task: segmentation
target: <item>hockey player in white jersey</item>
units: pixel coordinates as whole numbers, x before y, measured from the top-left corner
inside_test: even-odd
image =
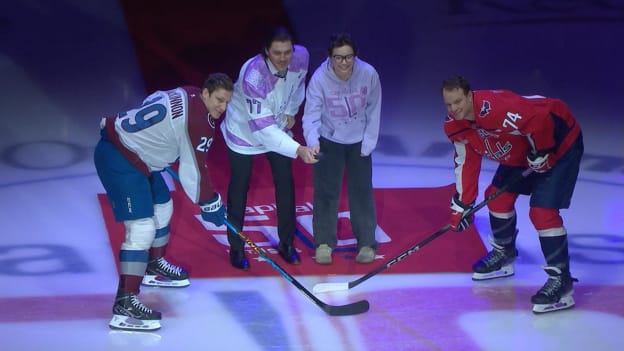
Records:
[[[169,224],[174,209],[169,190],[160,173],[175,162],[179,162],[179,176],[182,187],[189,198],[200,206],[203,219],[217,226],[224,225],[225,211],[219,194],[213,190],[206,163],[206,155],[213,141],[215,122],[225,111],[232,95],[233,82],[226,74],[215,73],[208,76],[202,88],[185,86],[167,91],[158,91],[148,96],[138,108],[101,120],[101,138],[95,149],[94,160],[98,175],[105,189],[116,220],[124,223],[126,231],[124,241],[119,252],[120,270],[119,284],[113,308],[113,317],[108,326],[114,329],[153,331],[160,328],[161,313],[149,308],[138,300],[140,285],[171,287],[183,287],[189,285],[187,270],[170,263],[164,258],[169,236]]]
[[[293,44],[292,36],[284,27],[278,27],[271,32],[264,43],[263,52],[247,60],[242,66],[226,116],[221,128],[227,145],[231,171],[231,176],[228,188],[227,211],[228,219],[234,227],[242,230],[254,155],[265,154],[271,166],[275,189],[278,223],[278,235],[280,239],[278,250],[281,257],[290,264],[299,264],[300,258],[293,244],[295,225],[295,211],[294,184],[292,172],[292,159],[299,157],[306,163],[316,163],[314,152],[309,148],[301,145],[295,140],[290,130],[295,122],[294,117],[298,111],[305,97],[305,80],[309,63],[309,54],[305,47]],[[244,242],[236,233],[228,229],[228,239],[230,246],[230,261],[233,267],[245,270],[250,266],[244,252]]]

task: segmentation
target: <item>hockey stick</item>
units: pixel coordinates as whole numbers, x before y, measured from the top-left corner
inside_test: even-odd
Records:
[[[409,248],[377,268],[361,277],[355,280],[349,282],[331,283],[318,283],[313,288],[313,292],[317,293],[348,290],[358,285],[402,260],[406,257],[421,249],[424,246],[440,236],[449,230],[452,225],[447,224],[425,239]],[[464,215],[464,217],[470,216],[485,206],[491,201],[507,190],[508,187],[524,179],[534,171],[529,168],[522,172],[521,177],[509,182],[500,188],[481,202],[469,210]]]
[[[274,261],[266,255],[267,254],[245,235],[240,231],[239,231],[225,218],[225,223],[228,228],[239,235],[251,248],[267,262],[286,279],[301,291],[326,313],[332,316],[340,316],[353,315],[363,313],[369,310],[369,302],[366,300],[362,300],[346,305],[338,305],[338,306],[326,304],[315,296],[293,277]],[[166,170],[173,178],[179,181],[179,176],[167,166]]]
[[[236,229],[226,218],[225,223],[229,229],[235,232],[259,255],[266,261],[287,280],[294,285],[324,311],[330,315],[335,316],[353,315],[362,313],[368,311],[369,307],[369,302],[366,300],[362,300],[345,305],[330,305],[325,303],[316,297],[293,277],[289,274],[273,260],[267,256],[263,249],[259,248],[257,245],[241,232],[236,230]]]

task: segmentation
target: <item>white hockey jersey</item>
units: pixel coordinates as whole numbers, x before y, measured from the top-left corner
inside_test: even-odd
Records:
[[[182,87],[167,91],[158,91],[148,96],[140,107],[103,120],[108,138],[122,153],[129,161],[147,175],[151,172],[159,172],[179,160],[178,173],[182,187],[189,198],[196,203],[205,201],[214,197],[214,191],[208,174],[206,155],[213,141],[215,125],[214,120],[210,117],[201,97],[201,89],[194,87]]]
[[[273,151],[292,158],[296,158],[296,151],[300,144],[293,139],[291,133],[287,130],[284,115],[296,115],[305,97],[305,80],[309,63],[309,54],[306,48],[295,44],[293,55],[286,76],[282,78],[275,76],[276,70],[271,63],[260,54],[248,60],[242,67],[238,78],[236,82],[231,102],[228,106],[225,119],[221,125],[222,132],[228,147],[237,153],[251,155]]]

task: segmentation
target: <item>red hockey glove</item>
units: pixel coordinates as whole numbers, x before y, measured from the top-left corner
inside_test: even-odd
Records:
[[[527,160],[530,168],[534,170],[535,172],[539,173],[543,173],[549,171],[554,165],[554,156],[552,153],[542,152],[530,152],[527,156]]]
[[[465,216],[465,212],[472,208],[472,204],[468,205],[463,204],[458,198],[457,192],[452,199],[450,209],[451,207],[450,225],[452,230],[458,232],[462,231],[469,227],[473,221],[474,217],[473,215]]]
[[[210,222],[217,226],[222,226],[225,222],[225,208],[222,203],[220,194],[215,192],[215,196],[211,199],[207,201],[200,204],[201,212],[202,219],[206,221]]]

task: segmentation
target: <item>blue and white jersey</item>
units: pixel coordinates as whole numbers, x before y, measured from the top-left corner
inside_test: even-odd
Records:
[[[235,84],[232,99],[228,106],[225,119],[221,127],[227,146],[237,153],[251,155],[273,151],[292,158],[296,158],[296,150],[301,145],[292,138],[292,134],[286,127],[287,121],[284,115],[296,115],[305,97],[305,79],[307,74],[309,62],[309,54],[306,48],[298,45],[294,45],[294,52],[285,77],[281,78],[275,75],[276,71],[271,62],[260,54],[246,61],[241,69],[239,77]]]

